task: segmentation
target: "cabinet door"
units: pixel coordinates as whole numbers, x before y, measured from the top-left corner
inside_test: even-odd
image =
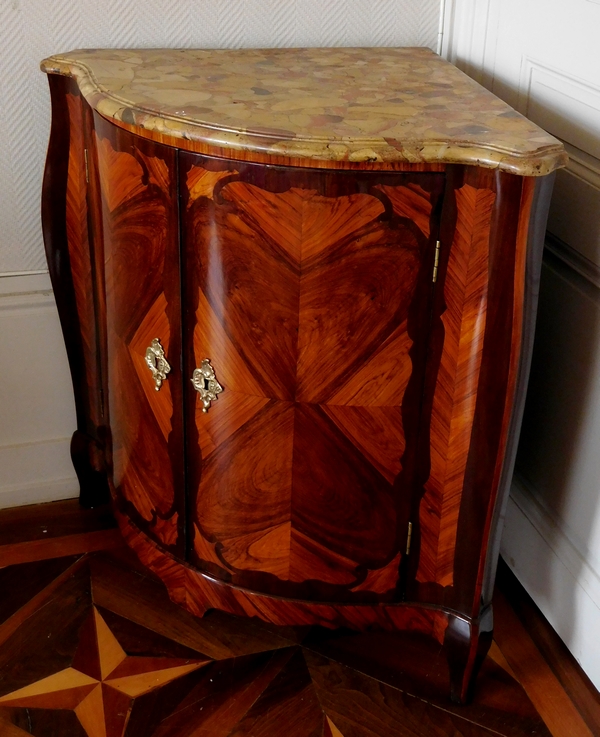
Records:
[[[419,415],[433,291],[432,275],[443,174],[421,173],[384,174],[288,169],[222,161],[181,153],[180,159],[185,287],[184,347],[188,419],[190,514],[190,561],[215,576],[255,590],[316,600],[393,600],[399,596],[399,571],[407,541]],[[206,408],[195,393],[190,377],[207,358],[223,391]]]
[[[121,510],[151,538],[174,552],[183,553],[183,433],[180,360],[181,342],[181,317],[176,159],[175,150],[135,137],[95,115],[95,157],[100,187],[102,235],[97,246],[103,248],[106,325],[106,388],[112,440],[112,487]],[[170,369],[163,380],[154,376],[147,359],[159,369],[161,347]]]

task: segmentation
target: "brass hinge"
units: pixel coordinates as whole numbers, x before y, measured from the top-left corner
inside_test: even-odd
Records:
[[[439,261],[440,247],[440,241],[438,240],[435,247],[434,263],[433,272],[433,278],[432,280],[434,284],[437,279]]]
[[[410,554],[411,543],[412,533],[412,522],[408,522],[408,531],[406,547],[406,555]]]
[[[88,150],[84,148],[85,169],[85,173],[86,183],[90,184],[89,183],[89,173],[88,154]]]

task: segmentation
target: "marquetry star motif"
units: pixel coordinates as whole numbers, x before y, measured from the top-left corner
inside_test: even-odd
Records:
[[[0,705],[5,706],[74,710],[88,737],[123,737],[133,707],[134,699],[161,687],[182,676],[208,664],[210,660],[186,660],[178,658],[128,656],[96,608],[92,609],[89,619],[83,624],[77,649],[71,666],[0,698]]]

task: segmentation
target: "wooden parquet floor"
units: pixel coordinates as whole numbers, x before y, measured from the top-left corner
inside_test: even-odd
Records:
[[[19,511],[0,512],[0,737],[363,737],[482,737],[486,736],[587,737],[600,734],[600,699],[573,662],[550,646],[551,635],[532,635],[531,613],[525,604],[517,614],[499,591],[496,603],[496,639],[479,678],[473,703],[462,708],[449,702],[447,666],[438,642],[414,634],[360,633],[309,628],[279,628],[213,611],[199,620],[170,601],[162,584],[140,566],[133,555],[120,544],[109,516],[102,512],[81,513],[71,502]]]

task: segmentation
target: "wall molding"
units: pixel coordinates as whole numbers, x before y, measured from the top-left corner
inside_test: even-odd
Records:
[[[444,26],[444,35],[441,54],[475,80],[490,89],[493,81],[493,64],[489,67],[494,55],[490,50],[496,45],[495,21],[491,22],[492,15],[496,17],[496,10],[492,0],[446,0],[446,4],[443,8]]]
[[[574,89],[578,88],[582,95],[590,100],[600,100],[600,88],[585,79],[562,70],[532,57],[527,56],[523,56],[522,61],[522,71],[520,88],[526,100],[529,98],[534,76],[536,71],[544,72],[553,77],[560,83]],[[528,107],[524,106],[523,111],[526,116],[528,113]],[[572,98],[578,101],[583,100],[580,96]]]
[[[552,205],[547,228],[553,234],[548,236],[548,248],[560,259],[597,288],[600,288],[600,221],[597,216],[600,209],[600,160],[575,147],[564,143],[570,158],[567,167],[557,173]]]
[[[23,292],[8,294],[0,294],[0,313],[21,313],[33,311],[55,310],[55,300],[52,292],[31,291],[33,292]]]
[[[589,185],[600,191],[600,160],[563,141],[568,153],[569,159],[566,170]]]
[[[547,233],[545,243],[546,249],[563,263],[600,290],[600,267],[584,256],[577,250],[554,235]]]
[[[587,152],[593,157],[600,158],[600,146],[598,142],[600,105],[600,88],[590,80],[560,69],[527,55],[522,55],[517,109],[529,118],[562,140]]]
[[[454,47],[453,41],[454,35],[454,19],[457,0],[440,0],[440,23],[437,53],[445,59],[450,60],[451,54]]]
[[[52,287],[48,270],[44,271],[0,273],[0,297],[19,294],[30,294],[35,292],[46,293],[52,293]]]
[[[475,74],[482,72],[483,60],[483,52],[488,31],[487,19],[491,5],[491,0],[451,0],[446,6],[444,14],[448,25],[446,46],[447,58],[462,68],[467,62]]]
[[[515,476],[508,505],[501,547],[502,556],[594,684],[600,691],[600,639],[589,634],[600,631],[600,571],[596,570],[572,542],[567,533],[539,499],[539,495],[520,478]]]
[[[548,508],[536,490],[520,475],[516,472],[511,487],[511,497],[535,528],[543,537],[553,551],[561,560],[572,575],[578,577],[578,583],[596,603],[600,610],[600,561],[590,561],[588,552],[579,548],[562,522]]]

